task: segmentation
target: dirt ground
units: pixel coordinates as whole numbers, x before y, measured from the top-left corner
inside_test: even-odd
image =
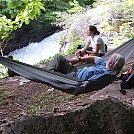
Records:
[[[48,115],[52,114],[56,115],[63,114],[67,112],[81,108],[88,104],[92,103],[99,99],[103,99],[108,97],[111,96],[118,99],[124,103],[125,103],[130,106],[134,107],[134,89],[127,89],[127,91],[126,95],[123,95],[119,92],[120,88],[120,81],[116,81],[101,90],[77,96],[70,95],[57,90],[44,84],[33,82],[24,78],[20,76],[17,76],[13,77],[8,77],[1,80],[0,81],[0,132],[2,132],[3,124],[11,122],[18,118],[19,116],[27,114]],[[134,64],[134,54],[133,54],[125,66],[130,66],[133,62]]]

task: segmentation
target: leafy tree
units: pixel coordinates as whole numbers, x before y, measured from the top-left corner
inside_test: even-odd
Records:
[[[52,23],[58,22],[56,21],[59,20],[64,21],[65,17],[65,15],[72,14],[74,14],[81,13],[87,5],[88,4],[92,4],[94,0],[53,0],[49,1],[42,1],[44,6],[46,10],[44,12],[43,10],[41,16],[39,16],[39,18],[46,22],[49,23],[51,22]],[[43,19],[44,17],[44,20]]]
[[[13,31],[19,28],[24,24],[22,23],[28,24],[31,22],[29,21],[35,19],[37,15],[40,15],[41,11],[41,9],[45,10],[41,2],[41,0],[19,0],[21,1],[15,0],[3,0],[2,3],[5,7],[9,7],[7,9],[7,11],[4,7],[0,15],[0,45],[1,55],[3,50],[4,49],[6,44],[5,41]],[[0,5],[0,6],[4,6],[2,5]]]

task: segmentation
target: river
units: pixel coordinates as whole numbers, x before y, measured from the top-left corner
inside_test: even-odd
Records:
[[[29,45],[20,49],[17,49],[8,55],[13,55],[14,57],[14,59],[16,59],[22,62],[27,63],[32,65],[38,63],[42,60],[47,59],[52,56],[53,56],[58,53],[59,53],[59,50],[61,46],[59,43],[61,37],[64,33],[66,31],[61,31],[59,32],[54,34],[46,38],[40,42],[38,43],[29,43]]]

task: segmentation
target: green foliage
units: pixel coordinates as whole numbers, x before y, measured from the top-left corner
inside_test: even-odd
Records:
[[[29,16],[37,14],[40,14],[40,9],[44,9],[44,8],[40,0],[18,0],[20,1],[16,0],[2,0],[1,5],[2,8],[0,9],[2,9],[0,13],[1,14],[0,16],[6,16],[8,19],[15,20],[16,16],[21,15],[28,13],[29,15]]]
[[[134,37],[134,33],[132,33],[132,31],[130,29],[131,22],[127,22],[129,23],[124,23],[120,26],[120,30],[121,28],[122,30],[121,29],[122,37],[120,37],[118,36],[113,39],[114,40],[114,44],[112,45],[117,46],[118,46],[123,43]]]
[[[2,93],[0,95],[0,101],[5,98],[7,98],[15,95],[17,93],[14,91],[7,91],[3,92],[4,91],[4,87],[1,86],[0,89],[0,93],[2,91]]]
[[[63,23],[66,18],[68,19],[67,16],[68,14],[72,15],[70,14],[76,14],[80,13],[85,9],[83,8],[87,5],[85,4],[88,4],[87,0],[64,0],[66,1],[60,0],[53,0],[49,1],[42,1],[43,4],[45,8],[45,11],[42,11],[42,12],[41,16],[37,17],[41,20],[47,23],[52,23],[57,24],[62,21]],[[89,2],[92,3],[92,2],[93,1]]]
[[[41,11],[41,9],[45,10],[40,0],[32,0],[34,1],[28,0],[19,0],[21,1],[15,0],[7,0],[3,1],[3,2],[6,8],[7,7],[9,8],[6,10],[4,8],[0,14],[1,18],[0,16],[0,42],[1,52],[2,50],[2,46],[5,42],[6,38],[12,33],[12,31],[16,30],[22,26],[24,24],[22,23],[28,24],[31,22],[29,21],[35,19],[37,15],[40,15]],[[9,10],[10,10],[10,12],[6,12]],[[4,45],[3,49],[5,47]],[[1,14],[2,13],[4,14]]]
[[[71,35],[70,34],[69,39],[74,42],[75,42],[81,38],[79,36],[78,38],[76,31],[73,31]]]
[[[27,109],[27,113],[30,114],[38,114],[41,108],[39,107],[41,106],[36,105],[38,106],[35,105],[31,105],[33,106],[29,106]]]
[[[7,72],[6,71],[6,67],[1,64],[0,65],[0,78],[2,78],[8,76]]]
[[[70,55],[76,52],[77,50],[78,45],[80,45],[84,43],[86,43],[81,40],[76,40],[76,41],[72,43],[72,47],[68,49],[67,53],[65,54]]]
[[[0,101],[4,98],[3,89],[4,91],[4,86],[0,86]]]
[[[72,43],[72,47],[67,50],[66,55],[69,55],[74,53],[75,51],[76,53],[77,47],[77,46],[85,43],[85,41],[83,41],[83,39],[81,37],[77,36],[77,34],[74,30],[71,35],[68,37],[69,39]],[[67,35],[64,35],[61,40],[61,44],[65,45],[64,44],[64,38],[66,37],[63,37]]]
[[[120,72],[120,73],[124,73],[129,69],[129,65],[124,65]]]
[[[121,34],[122,36],[120,37],[118,36],[113,39],[114,40],[114,44],[112,45],[117,46],[123,43],[124,42],[125,42],[129,39],[134,37],[134,34],[131,29],[131,25],[133,28],[134,12],[133,8],[134,6],[134,1],[132,0],[111,0],[107,1],[103,0],[98,0],[94,5],[94,7],[99,6],[104,6],[102,7],[107,8],[109,9],[105,12],[108,12],[105,14],[109,14],[111,15],[111,19],[103,21],[101,25],[102,25],[102,26],[106,32],[111,31],[115,31]]]
[[[60,52],[60,54],[58,53],[53,56],[51,56],[47,59],[42,60],[38,63],[41,64],[48,62],[52,60],[57,56],[61,55],[65,56],[65,54],[61,54]]]
[[[4,88],[4,86],[0,86],[0,90],[1,92]]]
[[[134,1],[132,0],[111,0],[107,1],[103,0],[98,0],[95,4],[94,2],[94,6],[103,5],[106,7],[109,7],[108,13],[109,11],[111,15],[111,20],[109,21],[115,21],[110,23],[113,25],[116,25],[118,23],[130,22],[134,20],[134,12],[133,8],[134,6]]]
[[[97,1],[95,0],[77,0],[80,6],[84,6],[83,7],[91,5],[95,2]]]
[[[2,16],[4,17],[0,17],[0,38],[1,40],[9,35],[9,33],[13,28],[13,24],[10,19],[7,19],[6,16]]]
[[[74,0],[73,2],[69,2],[70,6],[70,8],[71,9],[67,10],[69,14],[80,13],[81,12],[83,8],[79,5],[78,1]]]
[[[122,25],[123,29],[122,27],[122,32],[123,32],[125,37],[130,38],[134,37],[134,35],[131,31],[130,28],[130,24],[131,26],[132,22],[127,22],[129,23],[123,23]]]

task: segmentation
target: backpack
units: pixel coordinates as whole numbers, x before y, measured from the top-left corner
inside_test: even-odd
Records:
[[[120,92],[124,95],[126,94],[125,88],[126,89],[130,89],[134,88],[134,63],[128,70],[125,74],[121,74],[120,78],[121,80],[120,86],[121,88]]]

